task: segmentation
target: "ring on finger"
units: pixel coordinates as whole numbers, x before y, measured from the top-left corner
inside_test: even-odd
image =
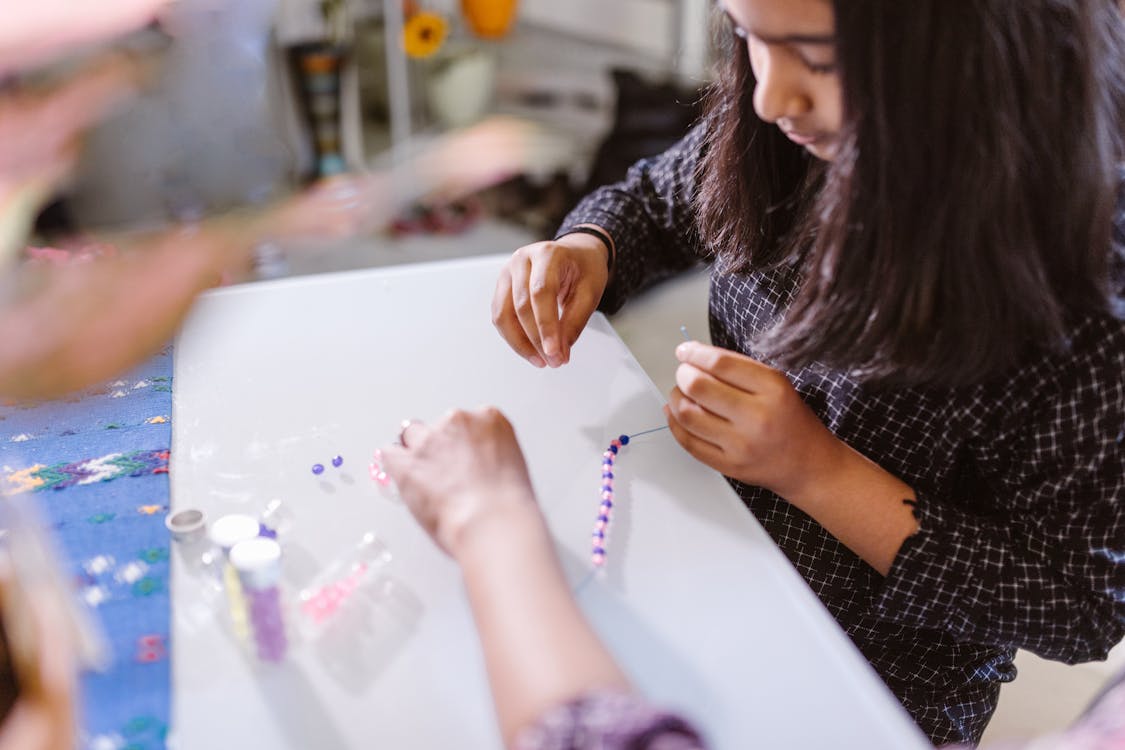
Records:
[[[402,421],[398,438],[398,443],[404,447],[409,447],[406,441],[406,432],[409,427],[417,422],[417,420],[411,419],[406,419]]]

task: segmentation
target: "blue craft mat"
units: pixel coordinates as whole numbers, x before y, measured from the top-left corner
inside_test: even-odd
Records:
[[[6,491],[30,491],[64,555],[65,563],[83,597],[102,600],[93,608],[111,645],[113,662],[107,672],[83,677],[82,745],[97,750],[138,750],[164,747],[170,713],[170,662],[169,535],[162,524],[170,502],[166,455],[171,443],[172,357],[171,346],[133,372],[73,399],[30,406],[0,406],[0,479]],[[118,458],[92,467],[81,463],[120,453],[136,461]],[[48,481],[35,489],[29,485],[46,477]],[[38,464],[51,468],[27,471]],[[80,479],[97,480],[78,485]]]

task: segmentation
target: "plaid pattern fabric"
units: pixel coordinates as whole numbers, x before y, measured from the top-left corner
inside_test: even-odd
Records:
[[[691,726],[680,717],[658,709],[640,696],[624,692],[596,691],[549,710],[533,725],[522,731],[515,741],[515,750],[703,750],[703,742]]]
[[[786,373],[799,393],[836,436],[915,488],[920,531],[905,542],[885,580],[807,515],[770,492],[731,480],[743,500],[920,725],[937,742],[978,740],[996,705],[1000,683],[1015,679],[1014,654],[1017,647],[1069,663],[1102,658],[1125,632],[1125,208],[1115,234],[1119,242],[1114,264],[1119,316],[1090,317],[1076,322],[1067,354],[1043,357],[994,382],[956,390],[871,388],[841,372],[810,368]],[[601,308],[612,313],[635,291],[698,262],[701,248],[691,206],[705,124],[663,155],[637,163],[623,182],[590,194],[565,221],[562,228],[588,222],[605,228],[618,244],[615,271]],[[752,342],[792,300],[799,279],[792,268],[738,276],[713,268],[710,298],[711,337],[714,344],[755,357]]]

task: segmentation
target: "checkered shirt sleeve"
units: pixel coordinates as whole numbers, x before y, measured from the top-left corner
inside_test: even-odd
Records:
[[[1042,357],[988,383],[960,389],[870,387],[844,373],[815,367],[786,372],[798,393],[837,437],[915,489],[920,530],[903,544],[888,576],[880,576],[813,520],[770,492],[732,480],[735,490],[875,668],[934,741],[977,741],[995,705],[999,684],[1015,678],[1012,659],[1017,646],[1067,663],[1100,658],[1125,635],[1125,190],[1116,223],[1112,278],[1116,293],[1111,312],[1074,318],[1066,351]],[[609,230],[618,245],[615,271],[600,307],[613,313],[636,291],[699,260],[701,246],[693,212],[697,168],[705,139],[702,124],[665,154],[636,164],[623,182],[594,192],[566,219],[566,226],[590,222]],[[713,267],[710,300],[711,337],[715,345],[761,359],[753,344],[793,300],[800,276],[787,267],[736,275]]]
[[[659,709],[638,694],[613,691],[594,691],[548,711],[533,725],[522,732],[516,739],[515,750],[701,750],[705,746],[696,731],[682,718]]]
[[[641,160],[630,168],[623,182],[600,188],[583,199],[562,223],[558,236],[578,224],[595,224],[606,230],[614,240],[616,251],[611,281],[598,308],[605,312],[614,313],[635,293],[700,261],[700,243],[692,207],[696,190],[696,170],[706,134],[705,125],[701,123],[676,145],[657,157]]]

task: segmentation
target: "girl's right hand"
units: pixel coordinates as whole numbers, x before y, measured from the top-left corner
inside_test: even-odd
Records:
[[[600,301],[609,279],[607,259],[610,249],[597,237],[576,232],[556,240],[531,244],[517,250],[503,269],[497,283],[492,306],[493,323],[511,347],[536,367],[558,367],[569,362],[571,349]]]

